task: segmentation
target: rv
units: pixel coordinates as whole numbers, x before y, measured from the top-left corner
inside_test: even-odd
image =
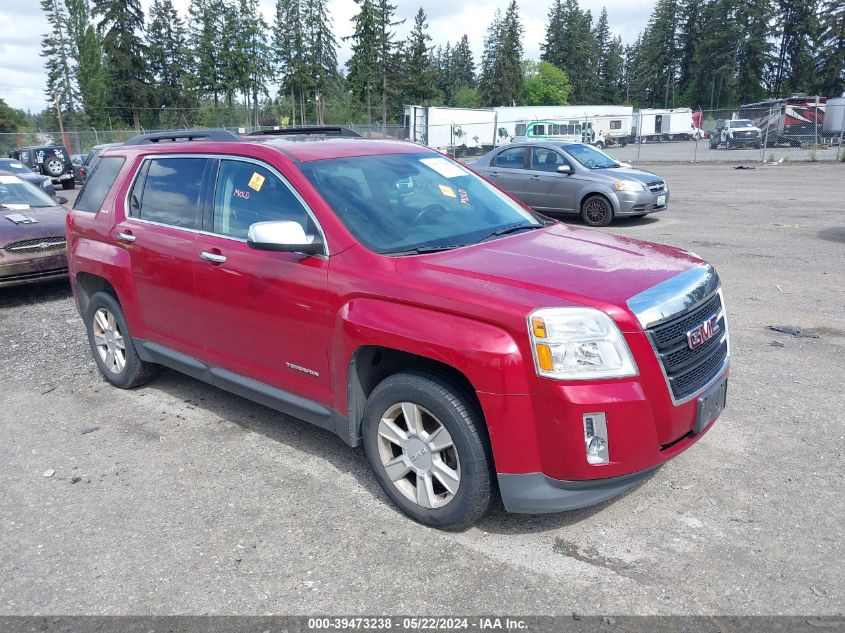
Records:
[[[645,109],[637,110],[634,114],[631,142],[668,141],[684,141],[703,138],[703,132],[695,123],[692,110],[688,108],[676,108],[672,109]]]
[[[751,119],[761,131],[767,146],[771,147],[782,144],[796,147],[804,143],[812,143],[821,142],[825,138],[824,125],[827,98],[797,94],[787,98],[770,100],[742,105],[738,112],[739,118]]]
[[[632,106],[523,106],[474,109],[408,105],[404,110],[404,124],[407,139],[436,149],[451,151],[457,155],[486,151],[495,146],[520,140],[533,139],[587,142],[602,147],[610,144],[626,142],[631,132]]]

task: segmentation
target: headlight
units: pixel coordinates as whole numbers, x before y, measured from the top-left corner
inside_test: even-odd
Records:
[[[643,191],[646,189],[642,182],[631,180],[619,180],[614,183],[614,186],[617,191],[623,191],[634,192]]]
[[[629,349],[619,329],[607,314],[592,308],[543,308],[533,312],[527,317],[535,364],[538,375],[556,379],[578,380],[627,377],[637,375],[637,368]]]

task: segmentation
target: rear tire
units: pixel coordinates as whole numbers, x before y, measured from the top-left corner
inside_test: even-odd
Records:
[[[91,350],[99,371],[108,382],[119,388],[130,389],[144,384],[156,376],[161,369],[158,365],[142,361],[137,353],[119,303],[112,295],[102,291],[94,293],[89,302],[85,316],[85,324]]]
[[[376,479],[387,496],[407,515],[418,522],[435,528],[462,529],[474,524],[488,512],[495,493],[493,461],[482,415],[469,396],[460,389],[438,375],[424,371],[407,371],[390,376],[377,386],[367,400],[363,421],[363,444],[366,456]]]
[[[591,195],[584,200],[581,207],[581,214],[582,218],[587,225],[594,227],[604,227],[610,225],[613,219],[613,210],[608,200],[600,195]]]

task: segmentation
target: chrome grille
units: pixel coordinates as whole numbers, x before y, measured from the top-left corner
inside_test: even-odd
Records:
[[[64,249],[66,244],[65,236],[57,236],[18,241],[9,244],[4,247],[6,251],[17,254],[38,253]]]
[[[694,394],[716,376],[721,369],[728,354],[727,328],[720,293],[715,293],[704,301],[683,312],[647,329],[648,334],[654,346],[675,400],[682,400]],[[715,314],[720,314],[718,321],[718,330],[714,337],[696,349],[691,349],[688,344],[687,333]]]
[[[655,181],[647,183],[646,185],[651,192],[660,192],[665,190],[665,181]]]

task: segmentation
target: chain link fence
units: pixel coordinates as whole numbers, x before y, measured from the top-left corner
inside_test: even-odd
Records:
[[[597,115],[555,120],[504,120],[491,110],[463,110],[462,121],[432,125],[406,119],[406,125],[331,123],[351,129],[365,138],[413,141],[468,160],[503,144],[524,140],[592,143],[621,161],[632,163],[671,162],[764,162],[845,160],[845,99],[818,100],[810,98],[780,100],[731,108],[706,110],[676,109],[633,110],[633,114],[606,116]],[[99,130],[92,128],[59,132],[0,133],[0,155],[5,156],[19,147],[62,144],[73,154],[87,154],[94,145],[123,142],[136,134],[133,130]],[[250,132],[253,128],[225,128],[235,132]],[[265,126],[256,129],[266,130],[274,128]]]

